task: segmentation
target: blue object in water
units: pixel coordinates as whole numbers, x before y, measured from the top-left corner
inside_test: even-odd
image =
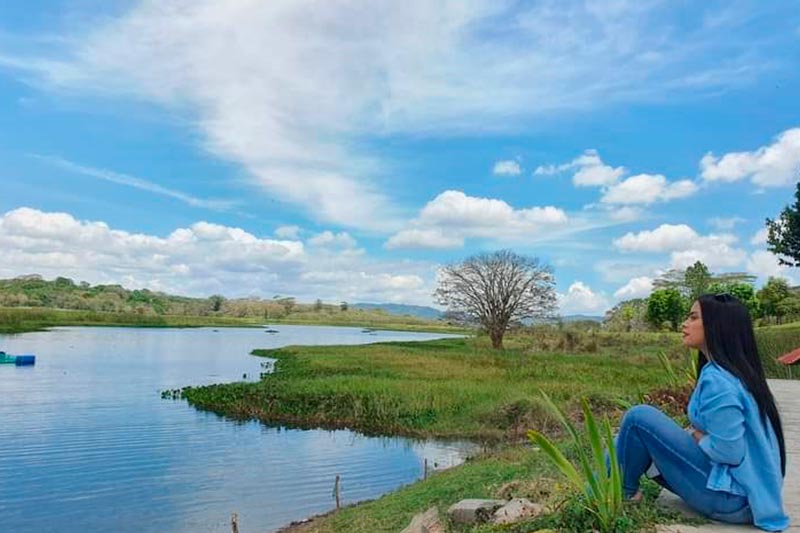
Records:
[[[24,366],[35,365],[35,355],[18,355],[16,357],[15,366]]]
[[[16,356],[7,354],[4,352],[0,352],[0,364],[14,364],[17,366],[26,366],[35,365],[35,355],[20,355]]]

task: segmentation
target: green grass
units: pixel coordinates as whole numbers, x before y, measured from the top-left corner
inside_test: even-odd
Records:
[[[294,528],[297,533],[370,533],[399,531],[406,527],[414,515],[436,505],[443,520],[449,505],[465,498],[501,498],[522,497],[544,504],[548,510],[547,515],[512,526],[497,526],[487,525],[468,527],[462,530],[469,533],[532,532],[546,528],[574,532],[591,531],[590,516],[571,490],[542,453],[536,453],[532,449],[515,446],[480,455],[455,468],[433,474],[428,479],[401,488],[375,500],[347,507],[314,519],[311,523]],[[625,531],[649,531],[658,523],[670,523],[678,520],[676,513],[658,508],[654,502],[660,488],[652,482],[644,482],[645,500],[642,504],[626,508]],[[342,479],[342,492],[346,497],[347,479]],[[451,531],[458,530],[450,526]]]
[[[229,327],[251,327],[263,324],[324,325],[377,328],[389,330],[432,332],[464,333],[463,329],[457,328],[438,322],[374,312],[355,310],[351,312],[334,314],[318,313],[300,313],[283,318],[267,321],[258,317],[237,317],[213,315],[195,316],[139,313],[124,313],[44,308],[0,308],[0,333],[21,333],[31,331],[37,331],[56,326],[120,326],[143,327],[197,327],[206,326]]]
[[[465,338],[412,343],[385,343],[362,346],[292,347],[269,351],[259,350],[255,354],[277,358],[276,373],[257,383],[238,383],[186,389],[183,394],[195,406],[237,418],[258,418],[267,422],[307,427],[350,428],[369,434],[465,438],[511,444],[423,481],[400,489],[377,500],[350,507],[314,520],[296,531],[359,533],[402,530],[414,515],[436,504],[442,514],[449,505],[463,498],[520,496],[557,505],[554,513],[513,527],[479,526],[469,532],[531,532],[546,528],[564,531],[591,531],[591,519],[574,493],[557,489],[564,483],[544,456],[516,443],[529,428],[558,437],[558,423],[538,399],[543,390],[575,417],[580,397],[589,397],[591,407],[617,420],[621,412],[614,400],[621,397],[635,402],[639,393],[668,386],[670,381],[656,355],[664,350],[675,364],[683,364],[687,354],[677,334],[650,333],[612,334],[541,329],[508,336],[505,351],[493,351],[486,338]],[[653,524],[677,521],[675,514],[658,508],[653,502],[659,487],[649,484],[645,504],[627,509],[619,531],[654,531]],[[769,375],[788,371],[767,364],[788,349],[800,345],[800,327],[761,328],[756,333]],[[502,486],[517,486],[517,491],[500,494]],[[568,444],[559,445],[573,458]]]
[[[541,389],[558,402],[571,403],[586,395],[597,408],[612,409],[616,397],[635,398],[637,393],[668,384],[656,357],[643,349],[634,353],[609,353],[571,354],[531,351],[519,346],[500,352],[490,349],[485,339],[462,338],[410,343],[384,343],[361,346],[290,347],[267,351],[257,349],[257,355],[277,358],[276,373],[257,383],[238,383],[186,389],[185,396],[193,405],[237,418],[258,418],[265,421],[306,427],[349,428],[367,433],[424,437],[465,438],[492,441],[522,438],[526,430],[541,424],[546,431],[556,424],[539,398]]]

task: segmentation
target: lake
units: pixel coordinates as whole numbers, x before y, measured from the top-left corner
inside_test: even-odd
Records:
[[[360,344],[382,341],[428,340],[449,335],[382,331],[366,334],[359,328],[277,325],[275,335],[258,328],[226,328],[168,329],[59,327],[50,331],[0,337],[0,349],[12,354],[32,353],[37,356],[35,367],[0,366],[0,527],[4,531],[24,532],[145,531],[230,531],[230,514],[238,512],[241,531],[267,531],[333,507],[332,489],[336,474],[340,474],[342,504],[373,498],[422,477],[424,459],[443,468],[460,463],[472,447],[465,443],[419,442],[407,439],[366,437],[350,431],[301,430],[267,426],[259,422],[237,422],[194,409],[184,401],[161,400],[160,391],[179,387],[257,378],[265,359],[249,355],[252,349],[297,344]]]

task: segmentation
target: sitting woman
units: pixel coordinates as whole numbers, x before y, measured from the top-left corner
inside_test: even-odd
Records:
[[[782,531],[788,527],[789,521],[782,504],[782,489],[786,460],[783,431],[776,405],[768,386],[757,350],[752,323],[747,308],[731,295],[703,295],[694,303],[683,327],[683,344],[698,349],[699,377],[689,402],[687,412],[691,425],[684,430],[669,417],[653,406],[639,405],[629,410],[623,418],[616,445],[621,468],[625,498],[640,500],[639,482],[641,475],[653,467],[658,473],[654,480],[679,496],[691,507],[710,518],[730,523],[751,523],[766,531]]]

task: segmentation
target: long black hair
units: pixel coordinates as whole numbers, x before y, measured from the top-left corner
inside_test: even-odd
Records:
[[[737,377],[756,400],[762,420],[769,419],[779,442],[782,473],[785,477],[786,454],[782,426],[774,398],[768,386],[757,347],[752,322],[747,307],[731,294],[704,294],[697,299],[701,309],[707,354],[701,350],[698,355],[698,369],[702,369],[710,357],[715,363]]]

